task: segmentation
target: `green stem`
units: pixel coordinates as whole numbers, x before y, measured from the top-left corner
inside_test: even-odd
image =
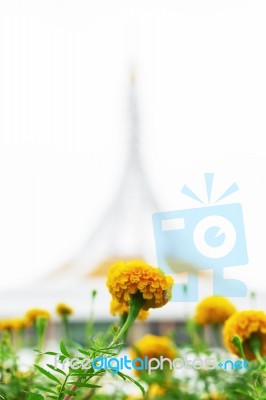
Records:
[[[237,349],[241,357],[245,360],[246,360],[246,356],[245,356],[242,344],[242,339],[238,336],[237,335],[233,337],[232,342]]]
[[[46,318],[42,317],[38,317],[34,323],[34,327],[37,335],[38,341],[38,349],[39,351],[35,357],[34,361],[34,365],[38,365],[42,359],[43,358],[43,354],[42,352],[44,345],[46,329],[47,329],[48,320]],[[35,377],[37,370],[34,366],[34,368],[32,371],[31,376],[29,380],[29,387],[30,387]]]
[[[91,301],[90,312],[86,326],[86,335],[89,339],[93,332],[93,327],[94,311],[95,299],[97,295],[97,291],[95,290],[93,290],[91,294]]]
[[[64,329],[65,338],[68,344],[70,341],[69,325],[68,316],[65,314],[63,314],[62,317],[62,324],[64,328]]]
[[[71,393],[67,394],[64,398],[64,400],[69,400],[73,395],[74,394],[69,394]],[[77,390],[77,386],[74,384],[70,389],[70,391],[74,392],[73,393]],[[75,381],[77,382],[80,382],[81,378],[79,378]]]
[[[261,347],[261,341],[260,337],[256,334],[253,334],[248,341],[248,345],[254,354],[258,362],[262,365],[264,365],[264,360],[261,355],[260,351]]]
[[[136,294],[132,295],[131,299],[129,303],[129,312],[126,320],[124,324],[111,343],[107,348],[108,349],[109,349],[116,344],[119,339],[125,335],[128,330],[132,325],[136,319],[145,302],[141,293],[137,292]],[[75,392],[77,389],[77,385],[76,387],[74,383],[70,390],[71,392]],[[64,400],[69,400],[72,396],[72,394],[68,393],[64,398]],[[76,382],[80,381],[79,377]]]
[[[129,304],[129,312],[126,320],[120,331],[118,333],[114,338],[110,345],[107,347],[109,348],[113,346],[128,330],[132,325],[136,319],[145,302],[143,298],[141,293],[137,293],[131,297],[131,300]]]
[[[221,336],[221,325],[219,324],[215,324],[214,326],[213,324],[213,329],[215,341],[218,348],[221,347],[222,343]]]
[[[60,391],[58,395],[58,400],[61,400],[62,394],[68,379],[70,374],[67,374],[62,385],[60,389]]]
[[[35,325],[35,329],[37,334],[38,342],[38,349],[41,350],[43,349],[44,345],[46,329],[47,329],[48,319],[44,317],[40,316],[39,318],[38,316],[34,323]]]
[[[92,388],[94,389],[90,389],[88,393],[83,397],[83,400],[87,400],[91,399],[95,392],[96,388]],[[98,376],[94,382],[94,384],[97,384],[101,378],[101,376]]]

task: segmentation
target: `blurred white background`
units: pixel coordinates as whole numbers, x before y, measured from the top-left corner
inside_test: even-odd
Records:
[[[248,283],[250,289],[263,289],[265,285],[265,233],[266,219],[265,160],[266,56],[265,49],[266,27],[266,5],[264,1],[248,0],[212,1],[100,0],[95,1],[83,0],[29,0],[19,1],[7,0],[0,3],[0,235],[0,288],[14,287],[36,279],[68,259],[83,243],[114,196],[122,176],[127,154],[128,79],[131,65],[136,67],[138,83],[143,161],[154,192],[163,211],[196,206],[194,202],[181,196],[180,190],[185,183],[204,197],[204,172],[216,172],[214,191],[219,195],[235,180],[241,190],[226,201],[242,202],[243,207],[250,262],[248,266],[238,269],[240,277]]]

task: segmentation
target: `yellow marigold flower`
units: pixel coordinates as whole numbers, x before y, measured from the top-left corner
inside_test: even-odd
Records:
[[[43,309],[34,308],[29,310],[28,310],[25,315],[25,317],[30,321],[28,322],[33,323],[38,317],[42,317],[47,319],[48,321],[50,318],[50,314],[47,310]]]
[[[110,303],[110,313],[114,316],[122,316],[127,313],[129,312],[129,307],[128,305],[119,303],[115,298],[112,298],[111,302]],[[149,314],[149,312],[145,310],[141,309],[138,315],[138,319],[142,321],[146,320]]]
[[[19,378],[24,379],[28,378],[31,374],[31,372],[29,371],[25,372],[19,371],[15,371],[13,372],[15,376]]]
[[[148,398],[151,399],[163,396],[165,394],[166,390],[165,388],[156,383],[152,383],[154,384],[151,384],[148,390]]]
[[[142,308],[147,311],[150,308],[157,308],[161,307],[167,303],[171,296],[171,291],[174,281],[170,276],[166,276],[159,268],[155,268],[139,260],[135,260],[131,261],[120,261],[113,264],[108,273],[107,282],[107,286],[112,296],[117,299],[118,302],[123,304],[128,305],[132,295],[140,292],[145,302]]]
[[[18,330],[23,329],[29,326],[29,321],[25,318],[21,318],[17,317],[19,318],[10,318],[4,319],[0,321],[0,330]]]
[[[128,313],[129,309],[129,308],[126,304],[122,303],[119,303],[116,298],[112,298],[110,304],[110,313],[114,316],[118,316],[116,315],[122,316],[127,313]]]
[[[223,394],[219,393],[215,391],[216,392],[211,392],[210,394],[206,394],[201,397],[202,400],[227,400],[227,397]]]
[[[159,359],[161,355],[162,356],[171,360],[175,359],[178,354],[177,350],[174,344],[170,338],[166,336],[158,336],[150,334],[147,334],[134,344],[130,351],[132,359],[137,358],[142,358],[143,360],[146,355],[150,359],[155,358]],[[136,371],[137,375],[139,372],[137,369]]]
[[[226,400],[226,396],[220,393],[216,392],[212,392],[210,395],[210,396],[209,400]]]
[[[145,321],[148,317],[149,315],[149,311],[141,309],[138,315],[138,319],[141,321]]]
[[[224,323],[230,316],[236,312],[236,308],[227,298],[218,296],[210,296],[200,301],[196,308],[195,315],[195,319],[197,323],[201,325],[214,324]]]
[[[59,303],[58,305],[57,303],[56,309],[56,313],[61,316],[65,316],[73,314],[74,310],[69,306],[63,303]]]
[[[248,339],[250,339],[253,334],[257,334],[261,342],[260,353],[262,356],[266,355],[266,315],[263,311],[251,310],[237,312],[231,316],[226,322],[223,329],[223,334],[224,342],[227,348],[233,353],[240,357],[239,351],[232,342],[233,337],[238,336],[242,340],[242,344],[245,355],[248,360],[252,360],[256,358],[248,343]]]

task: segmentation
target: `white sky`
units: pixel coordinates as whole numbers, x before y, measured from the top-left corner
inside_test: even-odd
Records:
[[[203,172],[216,172],[215,190],[219,194],[235,180],[241,190],[226,202],[239,201],[243,204],[250,263],[240,274],[252,288],[265,288],[265,229],[266,221],[265,158],[266,56],[265,49],[266,27],[266,1],[249,0],[231,1],[168,1],[50,0],[19,1],[5,0],[0,3],[0,264],[1,270],[0,287],[11,287],[34,279],[59,265],[75,252],[87,237],[114,195],[124,167],[126,146],[128,73],[132,62],[136,65],[141,106],[143,154],[146,170],[163,211],[185,207],[194,207],[195,203],[183,199],[180,190],[184,183],[203,193]]]

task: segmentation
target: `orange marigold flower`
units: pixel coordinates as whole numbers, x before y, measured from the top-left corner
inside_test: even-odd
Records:
[[[166,304],[171,297],[171,292],[174,281],[171,277],[164,274],[159,268],[155,268],[139,260],[127,261],[129,262],[120,261],[113,264],[108,273],[107,282],[107,286],[112,296],[117,299],[118,302],[123,304],[128,305],[132,295],[140,292],[145,302],[142,308],[147,311],[150,308],[159,308]]]
[[[72,308],[66,304],[62,303],[58,303],[56,307],[56,313],[61,316],[67,316],[73,314],[74,311],[73,308]]]
[[[200,301],[196,308],[195,315],[195,319],[197,323],[201,325],[214,324],[224,323],[230,316],[236,312],[236,308],[227,298],[219,296],[210,296]]]
[[[45,319],[49,320],[50,318],[50,314],[47,310],[43,309],[34,308],[29,310],[28,310],[25,315],[25,318],[29,320],[30,323],[32,323],[39,317],[45,318]]]
[[[240,357],[239,351],[233,343],[232,340],[236,335],[242,340],[242,344],[245,356],[248,360],[252,360],[256,358],[254,354],[249,345],[248,340],[255,334],[259,337],[261,345],[260,350],[261,357],[262,356],[266,355],[266,315],[263,311],[251,310],[247,310],[238,312],[232,315],[226,322],[223,329],[223,334],[224,342],[227,348],[233,353]]]
[[[177,357],[178,353],[175,345],[169,337],[165,336],[159,336],[148,334],[142,338],[134,344],[130,351],[132,359],[137,358],[142,358],[143,360],[146,355],[150,359],[154,358],[158,359],[162,356],[171,360],[175,359]],[[136,374],[140,374],[138,370],[136,370]]]
[[[110,303],[110,313],[115,316],[123,316],[124,314],[128,314],[129,310],[129,306],[128,305],[119,303],[115,298],[112,298],[111,302]],[[146,320],[149,314],[149,312],[145,310],[141,309],[138,315],[138,319],[142,321]]]

